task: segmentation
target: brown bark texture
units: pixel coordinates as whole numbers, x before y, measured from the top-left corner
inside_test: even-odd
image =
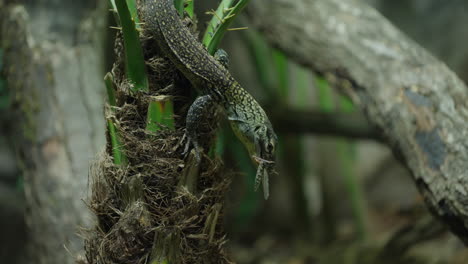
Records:
[[[26,205],[25,219],[28,226],[27,251],[24,258],[24,263],[75,263],[75,257],[83,253],[83,241],[77,234],[79,227],[87,225],[91,221],[91,216],[83,199],[87,193],[89,162],[104,145],[104,121],[102,117],[102,95],[105,90],[103,84],[104,56],[103,47],[106,25],[107,9],[104,2],[97,4],[93,1],[15,1],[22,4],[12,4],[0,7],[0,47],[4,53],[2,77],[6,79],[12,100],[12,132],[18,159],[24,178]]]
[[[395,153],[411,171],[413,178],[431,211],[446,223],[456,235],[468,245],[468,90],[465,84],[445,65],[403,34],[375,10],[361,1],[351,0],[258,0],[250,2],[249,16],[254,25],[262,31],[271,44],[284,52],[292,59],[326,77],[331,84],[339,88],[359,105],[371,123],[381,130]]]

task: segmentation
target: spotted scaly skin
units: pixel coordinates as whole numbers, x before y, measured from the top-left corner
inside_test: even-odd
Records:
[[[214,105],[218,105],[223,108],[235,133],[247,148],[252,158],[258,165],[256,180],[256,189],[263,180],[264,197],[268,198],[268,175],[273,169],[275,148],[277,139],[270,122],[265,112],[256,100],[234,79],[226,68],[212,56],[206,50],[202,45],[182,22],[173,5],[173,0],[143,0],[143,9],[144,28],[152,34],[161,50],[183,74],[203,95],[195,100],[188,113],[186,127],[188,138],[194,146],[198,148],[196,132],[196,127],[206,110]]]

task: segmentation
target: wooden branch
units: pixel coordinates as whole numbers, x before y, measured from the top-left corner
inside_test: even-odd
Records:
[[[387,137],[389,144],[410,170],[417,185],[431,211],[442,219],[458,237],[468,244],[468,88],[456,75],[422,48],[405,36],[376,11],[360,1],[350,0],[256,0],[250,4],[250,19],[264,34],[270,43],[286,53],[289,57],[323,75],[350,96],[363,109],[371,123],[381,129]]]
[[[365,117],[361,114],[355,113],[342,113],[338,112],[334,113],[330,113],[315,111],[311,111],[287,109],[276,110],[269,114],[274,126],[277,131],[289,134],[303,134],[308,133],[322,135],[344,137],[354,139],[368,139],[380,141],[383,140],[380,132],[369,124]]]

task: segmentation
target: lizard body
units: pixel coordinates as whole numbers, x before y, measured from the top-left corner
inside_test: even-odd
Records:
[[[197,148],[196,133],[195,128],[204,109],[215,104],[223,108],[237,137],[242,141],[255,161],[259,164],[256,177],[256,186],[263,180],[264,194],[266,199],[268,195],[268,174],[272,169],[277,139],[267,115],[258,102],[234,79],[226,68],[212,56],[208,52],[183,23],[179,17],[173,5],[173,0],[144,0],[144,15],[145,29],[150,31],[154,35],[161,50],[192,84],[205,95],[196,99],[190,108],[187,118],[187,136]]]

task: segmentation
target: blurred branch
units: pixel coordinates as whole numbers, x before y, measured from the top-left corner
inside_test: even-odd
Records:
[[[337,112],[333,113],[329,113],[318,111],[296,110],[290,109],[283,109],[270,113],[270,116],[275,127],[278,131],[286,133],[310,133],[323,135],[338,136],[356,139],[371,139],[381,141],[382,137],[378,130],[370,125],[363,115],[355,113],[343,113]]]
[[[435,238],[447,231],[445,226],[428,214],[423,216],[415,222],[407,225],[403,227],[394,234],[386,244],[383,249],[380,258],[385,259],[391,258],[391,256],[402,256],[413,246],[418,244]]]
[[[389,144],[412,173],[413,178],[431,211],[446,223],[456,235],[468,245],[468,178],[466,174],[468,163],[468,88],[452,71],[422,48],[404,35],[376,11],[361,1],[321,0],[310,1],[306,0],[260,0],[252,2],[250,6],[251,20],[260,30],[271,44],[284,52],[292,59],[326,77],[329,82],[343,91],[365,112],[371,123],[383,131]]]

